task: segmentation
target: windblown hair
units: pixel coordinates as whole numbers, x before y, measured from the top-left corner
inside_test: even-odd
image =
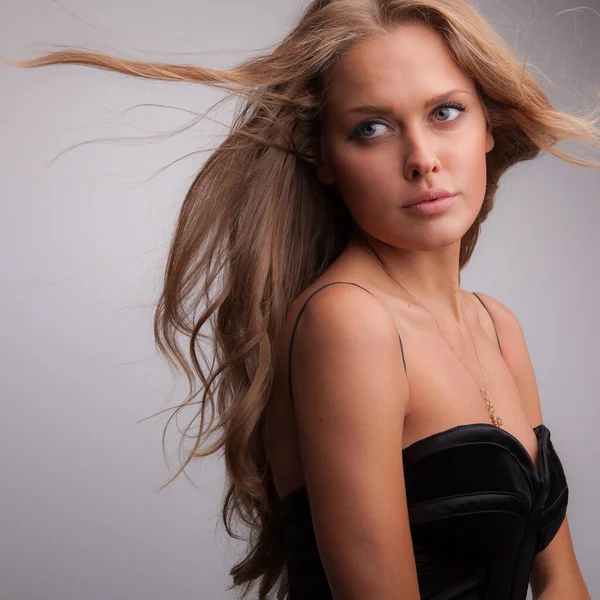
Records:
[[[482,225],[492,208],[500,177],[514,164],[535,158],[543,150],[579,166],[598,168],[600,164],[560,152],[555,146],[562,140],[583,141],[600,148],[599,116],[583,118],[555,110],[527,67],[517,59],[473,5],[464,0],[312,0],[293,29],[275,49],[227,70],[127,60],[91,51],[66,49],[25,61],[4,61],[21,68],[76,63],[143,78],[209,84],[242,95],[228,136],[202,166],[184,200],[171,243],[162,290],[153,320],[156,345],[172,369],[181,369],[189,384],[189,396],[169,417],[162,440],[172,419],[188,405],[199,405],[182,438],[199,418],[199,429],[185,461],[163,488],[176,478],[192,459],[223,450],[228,481],[221,517],[229,536],[247,541],[247,555],[231,569],[232,588],[242,586],[244,599],[258,579],[258,598],[268,598],[274,587],[279,599],[287,596],[287,576],[278,517],[278,500],[262,439],[262,427],[273,384],[274,368],[287,311],[293,300],[334,261],[349,240],[355,224],[336,186],[318,183],[314,167],[322,155],[322,117],[331,85],[331,69],[342,55],[362,40],[388,32],[405,23],[425,23],[441,35],[455,61],[474,82],[496,144],[487,155],[487,186],[481,211],[461,241],[459,271],[470,261]],[[199,346],[203,337],[212,341],[213,368]],[[245,525],[246,536],[235,534],[232,525],[236,518]],[[201,333],[202,326],[215,314],[211,336]],[[187,346],[178,344],[178,333],[186,338]]]

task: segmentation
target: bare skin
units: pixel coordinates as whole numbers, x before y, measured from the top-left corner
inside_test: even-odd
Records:
[[[323,184],[337,184],[357,225],[355,235],[339,257],[290,307],[266,422],[265,443],[280,498],[306,483],[306,475],[301,458],[295,419],[288,392],[287,362],[291,331],[300,307],[314,290],[333,281],[355,282],[373,293],[389,313],[403,343],[408,375],[407,381],[398,350],[398,384],[389,394],[405,400],[402,424],[390,436],[400,436],[402,449],[436,432],[467,423],[490,422],[488,410],[478,388],[484,386],[465,313],[473,331],[490,397],[508,432],[518,438],[536,463],[538,441],[532,428],[543,421],[533,370],[522,331],[514,314],[495,299],[480,293],[494,320],[472,294],[460,288],[458,278],[460,240],[476,218],[483,201],[486,182],[486,155],[495,145],[473,83],[455,63],[438,34],[421,25],[406,25],[394,32],[359,43],[335,67],[332,92],[325,116],[324,140],[326,153],[315,174]],[[576,560],[566,518],[556,538],[535,560],[531,583],[535,599],[566,597],[583,600],[590,598]],[[401,207],[418,191],[436,186],[457,194],[453,207],[437,215],[420,215]],[[445,342],[431,315],[393,280],[366,250],[363,238],[375,249],[389,271],[433,312],[448,339],[478,383],[474,382]],[[388,585],[402,585],[407,599],[418,598],[414,563]],[[318,293],[309,304],[326,294],[367,294],[354,286],[334,285]],[[456,88],[444,101],[460,103],[467,111],[440,106],[442,101],[424,109],[425,102]],[[391,114],[377,111],[367,115],[348,111],[363,104],[391,108]],[[359,140],[350,136],[362,122]],[[499,352],[494,325],[504,352]],[[293,386],[303,377],[299,371]],[[381,587],[378,597],[386,597]],[[404,520],[398,527],[406,529]]]

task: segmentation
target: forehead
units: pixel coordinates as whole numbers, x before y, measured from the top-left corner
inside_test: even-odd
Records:
[[[332,87],[328,103],[337,110],[342,111],[361,102],[396,102],[400,105],[420,105],[430,97],[452,88],[459,87],[469,90],[474,89],[473,83],[452,57],[440,35],[429,27],[419,24],[405,24],[390,32],[360,42],[340,58],[330,74]]]

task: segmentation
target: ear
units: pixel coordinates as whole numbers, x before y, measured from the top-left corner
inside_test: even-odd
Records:
[[[493,149],[495,144],[495,141],[492,133],[491,128],[488,127],[486,134],[486,153],[487,153]]]

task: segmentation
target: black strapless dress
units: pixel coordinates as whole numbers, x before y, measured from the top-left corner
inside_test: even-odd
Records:
[[[421,600],[525,600],[534,557],[550,543],[565,518],[568,500],[568,485],[562,465],[552,443],[549,429],[542,423],[534,428],[538,443],[537,470],[529,453],[520,441],[510,433],[489,423],[470,423],[439,432],[417,441],[402,450],[409,519]],[[279,512],[288,576],[289,600],[327,600],[332,596],[315,539],[307,487],[303,485],[279,500]],[[292,346],[297,325],[310,298],[320,290],[336,283],[346,283],[366,289],[352,282],[332,282],[320,287],[309,296],[299,312],[291,336],[287,363],[291,366]],[[293,405],[291,368],[288,372],[289,394]],[[402,343],[400,339],[404,369],[406,365]]]
[[[408,446],[403,453],[408,509],[421,600],[525,600],[534,556],[550,543],[565,518],[568,499],[568,486],[562,466],[551,441],[549,429],[542,423],[534,429],[538,440],[538,467],[537,471],[528,452],[518,439],[506,431],[486,423],[463,425],[431,435]],[[333,598],[320,558],[314,534],[306,484],[280,499],[280,513],[287,564],[290,600],[324,600]]]

